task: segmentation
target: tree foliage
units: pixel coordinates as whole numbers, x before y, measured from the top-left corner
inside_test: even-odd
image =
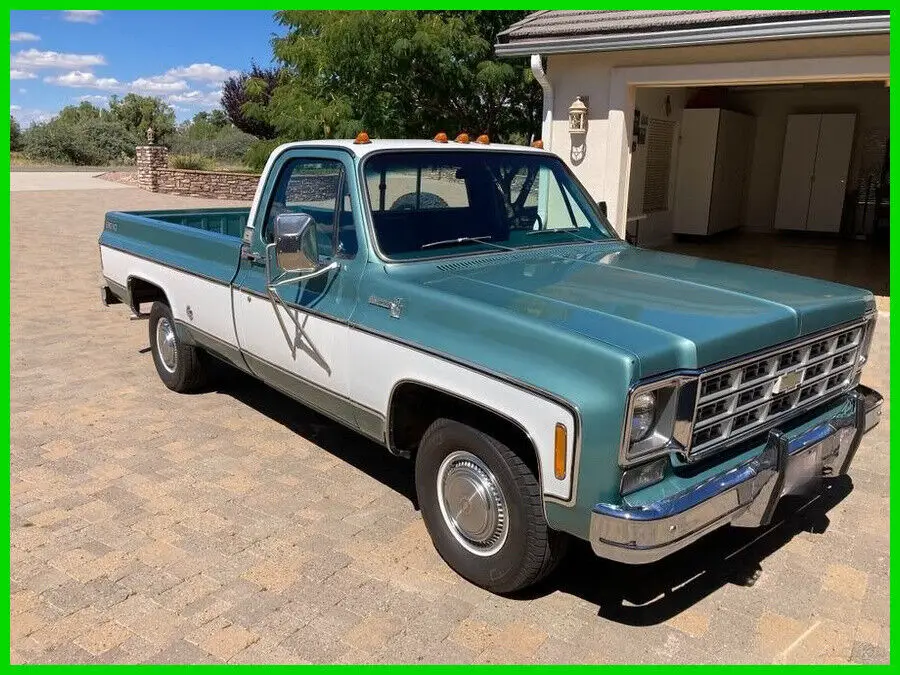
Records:
[[[115,120],[119,121],[127,130],[133,134],[136,141],[146,142],[146,134],[148,127],[152,127],[155,133],[156,142],[162,144],[166,143],[167,139],[175,130],[175,113],[171,107],[158,98],[130,93],[123,97],[111,96],[109,100],[109,112]]]
[[[218,109],[198,112],[192,120],[181,124],[170,138],[169,145],[174,154],[170,158],[170,164],[176,155],[193,158],[200,157],[208,159],[223,160],[236,163],[241,160],[255,138],[232,126],[223,110]]]
[[[66,106],[52,120],[39,124],[34,124],[23,133],[24,152],[29,158],[46,162],[97,166],[129,162],[135,151],[136,137],[123,123],[108,111],[98,108],[86,101],[77,106]]]
[[[250,71],[227,79],[223,85],[221,103],[228,120],[236,127],[242,131],[260,139],[273,139],[276,135],[276,128],[261,115],[248,114],[247,107],[254,109],[267,106],[279,79],[279,69],[261,69],[253,62]]]
[[[10,114],[10,151],[20,151],[24,146],[21,128],[17,120]]]
[[[268,123],[282,139],[351,137],[365,128],[374,137],[429,137],[439,131],[487,133],[497,140],[523,140],[540,129],[541,92],[524,60],[498,60],[492,53],[497,33],[526,14],[518,11],[289,11],[277,12],[276,19],[289,29],[285,36],[273,39],[274,56],[285,68],[267,102],[253,99],[241,107],[242,114]]]

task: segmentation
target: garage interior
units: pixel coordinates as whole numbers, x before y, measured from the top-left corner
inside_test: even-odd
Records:
[[[642,246],[792,272],[868,288],[879,296],[889,297],[889,84],[882,80],[867,82],[767,84],[747,86],[687,87],[640,87],[636,88],[627,212],[627,238]]]

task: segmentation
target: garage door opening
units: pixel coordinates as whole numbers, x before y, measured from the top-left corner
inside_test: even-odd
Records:
[[[787,271],[869,288],[877,295],[889,296],[889,90],[883,82],[848,82],[689,88],[640,87],[636,89],[627,213],[627,237],[639,245]]]

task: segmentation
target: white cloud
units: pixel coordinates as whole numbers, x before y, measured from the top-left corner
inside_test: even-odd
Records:
[[[94,24],[98,22],[104,12],[96,10],[70,10],[63,12],[63,19],[69,22]]]
[[[10,80],[15,80],[36,79],[36,74],[22,70],[14,69],[10,69]]]
[[[62,86],[80,88],[85,88],[107,90],[115,90],[120,88],[120,82],[114,78],[98,78],[93,72],[72,71],[62,75],[44,78],[45,82]]]
[[[101,65],[105,65],[106,61],[101,54],[86,54],[64,53],[52,51],[44,51],[33,49],[19,51],[11,57],[11,65],[24,69],[55,68],[59,69],[80,68]]]
[[[187,66],[173,68],[167,71],[166,75],[177,78],[182,78],[194,81],[199,81],[220,82],[229,77],[237,76],[241,73],[236,70],[229,70],[217,65],[206,63],[197,63]]]
[[[49,121],[52,116],[46,110],[31,108],[23,108],[17,105],[10,105],[11,114],[15,111],[15,116],[21,125],[27,126],[33,123],[39,123]]]
[[[183,93],[170,95],[165,98],[166,102],[173,105],[179,103],[196,107],[210,107],[219,105],[221,98],[221,90],[207,92],[196,90],[192,90]]]
[[[38,41],[41,39],[38,35],[28,32],[15,32],[10,34],[10,42],[19,42]]]
[[[139,78],[131,82],[129,86],[133,91],[144,92],[150,94],[164,94],[184,91],[189,88],[188,83],[182,79],[177,79],[168,75],[160,75],[143,78]]]

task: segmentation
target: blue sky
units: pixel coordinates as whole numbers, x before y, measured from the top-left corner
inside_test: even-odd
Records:
[[[269,11],[11,11],[10,16],[10,87],[11,113],[26,125],[33,120],[47,119],[63,107],[87,99],[101,106],[111,94],[137,93],[158,96],[174,107],[179,120],[189,119],[198,111],[217,107],[222,81],[235,71],[246,70],[254,59],[261,67],[270,64],[272,57],[270,41],[274,35],[285,33]]]

